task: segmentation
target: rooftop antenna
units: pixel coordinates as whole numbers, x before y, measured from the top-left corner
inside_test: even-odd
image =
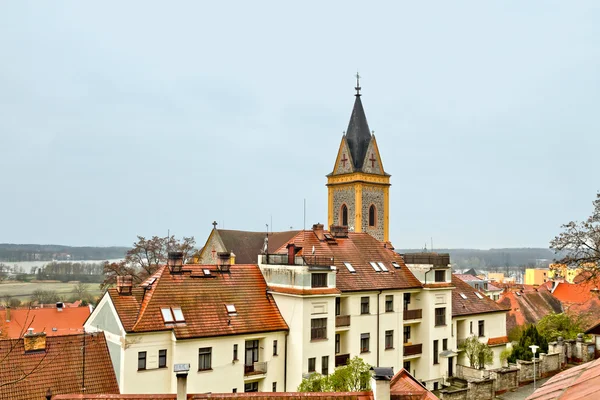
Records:
[[[272,217],[272,213],[270,216],[270,223],[271,229],[271,233],[273,233],[273,228]]]
[[[433,247],[433,241],[432,237],[430,237],[431,243],[431,251],[432,253],[434,248]]]

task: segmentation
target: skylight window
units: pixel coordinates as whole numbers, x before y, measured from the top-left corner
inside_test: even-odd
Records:
[[[171,308],[174,318],[176,322],[185,322],[185,319],[183,314],[181,308],[177,307],[172,307],[174,308]]]
[[[203,269],[203,271],[204,275],[209,276],[211,275],[211,273],[209,269]]]
[[[349,263],[348,262],[344,262],[345,267],[347,268],[349,272],[353,273],[357,272],[356,271],[353,266]]]
[[[228,304],[227,303],[226,308],[229,314],[235,314],[237,312],[235,307],[236,306],[232,304]]]
[[[170,323],[174,322],[174,319],[170,308],[161,308],[161,312],[163,319],[165,323]]]
[[[466,300],[467,298],[467,296],[463,293],[459,293],[462,298]]]
[[[377,263],[381,270],[387,272],[388,272],[388,268],[385,266],[383,262],[379,262]]]
[[[381,271],[378,265],[374,262],[370,262],[370,264],[376,272],[381,272]]]
[[[476,296],[480,299],[483,299],[483,296],[478,292],[474,292]]]
[[[400,267],[400,266],[397,262],[393,262],[391,263],[394,268],[399,269]]]

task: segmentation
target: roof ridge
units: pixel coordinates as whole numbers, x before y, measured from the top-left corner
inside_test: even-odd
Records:
[[[167,270],[167,266],[163,265],[152,275],[147,279],[144,282],[148,281],[153,278],[155,278],[154,282],[150,287],[150,289],[144,289],[144,293],[140,305],[138,312],[138,316],[136,317],[136,321],[132,327],[132,331],[136,331],[135,330],[138,324],[142,319],[149,304],[152,298],[152,296],[156,290],[163,276],[165,270]]]

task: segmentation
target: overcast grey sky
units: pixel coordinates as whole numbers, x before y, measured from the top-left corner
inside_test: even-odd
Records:
[[[600,187],[598,153],[600,146],[600,3],[596,1],[310,2],[224,2],[176,1],[30,2],[21,0],[0,3],[0,155],[1,197],[0,242],[81,245],[130,245],[137,235],[194,235],[202,245],[215,219],[228,229],[263,230],[272,217],[274,230],[303,227],[303,198],[307,200],[307,226],[327,220],[326,174],[330,172],[352,109],[356,69],[362,74],[363,102],[371,129],[375,130],[385,169],[392,174],[390,236],[396,248],[422,247],[433,235],[434,247],[496,247],[547,246],[563,222],[587,217]]]

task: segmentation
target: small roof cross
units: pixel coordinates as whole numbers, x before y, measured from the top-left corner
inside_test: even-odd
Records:
[[[216,229],[217,225],[218,225],[216,221],[213,221],[212,226],[213,224],[213,229]]]

